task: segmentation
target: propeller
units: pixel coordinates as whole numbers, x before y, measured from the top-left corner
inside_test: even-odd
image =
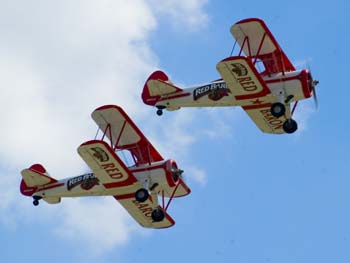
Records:
[[[312,92],[316,108],[317,110],[318,108],[318,100],[316,91],[316,87],[319,83],[319,81],[318,80],[314,80],[311,74],[311,72],[309,69],[309,83],[310,91]]]
[[[179,169],[174,165],[172,165],[171,170],[172,175],[175,182],[180,178],[181,179],[183,179],[183,176],[182,175],[184,171],[180,169]]]
[[[319,83],[320,82],[316,80],[312,80],[311,85],[311,89],[313,96],[316,108],[317,110],[318,108],[318,100],[316,90],[315,86],[316,87]]]

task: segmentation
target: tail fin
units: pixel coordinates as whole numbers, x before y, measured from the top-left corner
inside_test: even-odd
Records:
[[[29,169],[25,169],[21,171],[22,179],[20,187],[20,190],[22,194],[28,196],[32,196],[37,190],[39,185],[40,186],[41,186],[52,183],[57,182],[57,180],[49,176],[44,167],[40,164],[33,164]]]
[[[163,94],[164,95],[169,94],[181,91],[183,90],[171,84],[168,77],[164,72],[160,71],[155,71],[150,75],[145,84],[143,90],[142,95],[142,99],[145,104],[149,105],[154,106]]]

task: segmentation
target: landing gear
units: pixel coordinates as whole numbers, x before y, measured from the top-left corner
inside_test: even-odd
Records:
[[[34,206],[38,206],[39,204],[39,200],[43,198],[39,196],[33,196],[33,204]]]
[[[163,110],[162,109],[158,109],[156,112],[158,116],[161,116],[163,114]]]
[[[155,107],[157,107],[157,112],[156,112],[158,116],[161,116],[163,113],[163,109],[164,109],[167,107],[165,106],[160,105]]]
[[[165,216],[165,214],[163,210],[164,209],[158,208],[157,208],[153,210],[151,216],[154,222],[159,222],[163,220]]]
[[[135,197],[136,201],[140,202],[140,203],[144,202],[148,199],[149,195],[148,191],[144,188],[140,188],[142,189],[137,190],[135,194]]]
[[[283,128],[284,132],[288,133],[289,134],[294,133],[297,129],[298,128],[297,123],[295,120],[291,119],[287,119],[283,124]]]
[[[277,103],[273,103],[270,109],[271,113],[274,117],[278,118],[284,115],[286,110],[285,105],[279,102],[275,102]]]

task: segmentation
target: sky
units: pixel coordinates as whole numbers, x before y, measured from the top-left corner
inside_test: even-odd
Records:
[[[1,262],[116,262],[125,263],[160,260],[168,262],[266,262],[271,263],[350,262],[350,198],[348,98],[350,94],[347,79],[350,57],[346,47],[350,40],[348,21],[350,6],[345,0],[335,0],[328,3],[317,1],[247,1],[243,2],[216,0],[74,0],[48,1],[0,0],[0,104],[2,125],[0,131],[0,238]],[[168,211],[177,222],[173,228],[159,230],[145,229],[139,226],[112,197],[92,197],[64,199],[57,206],[42,202],[35,208],[31,199],[19,193],[20,171],[34,163],[42,163],[53,178],[60,179],[89,171],[75,149],[82,143],[95,137],[97,128],[90,116],[94,109],[105,104],[116,104],[122,107],[164,157],[174,159],[185,172],[186,181],[192,190],[191,195],[175,200]],[[317,87],[320,108],[316,109],[312,100],[301,101],[294,115],[300,129],[292,135],[272,135],[261,133],[241,108],[187,108],[157,116],[154,109],[142,103],[141,92],[148,75],[158,69],[163,69],[178,86],[186,87],[220,78],[215,64],[230,55],[234,41],[229,31],[230,26],[239,20],[251,17],[263,19],[288,57],[297,68],[309,68],[320,83]]]

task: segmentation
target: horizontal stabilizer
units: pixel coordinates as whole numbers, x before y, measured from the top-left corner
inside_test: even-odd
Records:
[[[25,169],[21,171],[21,174],[25,183],[28,187],[32,187],[41,186],[52,183],[57,182],[57,180],[53,178],[51,178],[42,165],[38,164],[33,164],[29,169]]]
[[[154,106],[160,97],[166,95],[171,94],[182,91],[182,89],[173,85],[169,80],[168,76],[163,72],[161,71],[155,71],[150,75],[145,84],[144,87],[142,94],[143,103]]]
[[[43,200],[50,204],[56,204],[61,202],[61,197],[46,197],[44,198],[43,199]]]

